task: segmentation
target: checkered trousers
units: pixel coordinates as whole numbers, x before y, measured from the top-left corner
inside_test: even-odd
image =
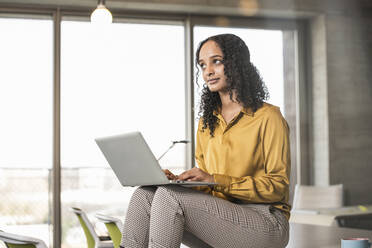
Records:
[[[266,204],[236,204],[193,189],[172,185],[156,187],[139,187],[132,195],[125,221],[121,246],[127,248],[147,247],[156,248],[171,248],[180,247],[181,242],[190,247],[253,248],[284,248],[288,242],[289,234],[289,225],[287,220],[280,210]]]

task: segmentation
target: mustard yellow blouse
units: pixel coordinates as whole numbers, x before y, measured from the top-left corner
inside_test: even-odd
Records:
[[[289,128],[278,107],[266,103],[254,113],[249,109],[243,109],[228,125],[220,114],[216,112],[215,113],[219,120],[214,133],[214,138],[210,136],[209,129],[202,131],[202,120],[199,121],[199,125],[197,133],[196,160],[200,169],[213,175],[215,181],[219,184],[212,189],[198,188],[202,190],[229,201],[248,203],[269,203],[284,212],[287,218],[289,218],[291,206],[288,204],[289,194],[290,156],[289,133]]]

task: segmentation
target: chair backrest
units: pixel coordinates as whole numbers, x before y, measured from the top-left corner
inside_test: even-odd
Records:
[[[6,232],[0,231],[0,240],[4,242],[8,248],[47,248],[46,244],[42,240],[26,236],[19,235]]]
[[[114,248],[119,248],[121,240],[122,234],[121,229],[122,231],[122,223],[119,219],[109,216],[101,214],[96,214],[96,218],[100,221],[104,223],[114,244]]]
[[[343,206],[343,187],[342,183],[337,185],[325,186],[316,186],[296,185],[295,188],[293,204],[293,210],[304,209],[329,208],[338,208]]]
[[[75,213],[82,227],[87,240],[87,242],[88,248],[94,248],[97,243],[99,242],[99,238],[95,231],[93,226],[89,220],[86,214],[80,209],[75,207],[71,207],[71,211]]]

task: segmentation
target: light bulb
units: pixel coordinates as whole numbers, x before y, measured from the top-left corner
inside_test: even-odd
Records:
[[[110,11],[102,4],[99,4],[96,9],[95,9],[91,15],[91,23],[98,24],[108,24],[112,23],[112,15]]]

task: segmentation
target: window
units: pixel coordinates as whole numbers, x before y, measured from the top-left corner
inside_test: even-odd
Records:
[[[0,222],[4,231],[39,237],[49,244],[50,236],[51,210],[50,210],[52,154],[52,108],[53,64],[52,33],[53,24],[51,20],[0,18],[0,31],[1,35],[0,44],[0,114],[1,118],[0,127],[0,148],[1,152],[0,161]]]
[[[120,185],[95,142],[94,138],[140,130],[157,158],[171,145],[172,140],[185,139],[186,130],[184,62],[184,29],[182,25],[139,24],[115,23],[103,30],[98,30],[88,22],[63,21],[61,35],[61,153],[62,175],[62,197],[63,211],[72,206],[80,207],[91,215],[98,210],[103,210],[108,214],[121,216],[125,213],[133,188],[124,188]],[[73,246],[86,242],[75,216],[67,211],[62,213],[63,245]],[[166,168],[181,169],[185,167],[185,145],[179,144],[160,160],[160,164]],[[82,235],[74,235],[78,231]]]

